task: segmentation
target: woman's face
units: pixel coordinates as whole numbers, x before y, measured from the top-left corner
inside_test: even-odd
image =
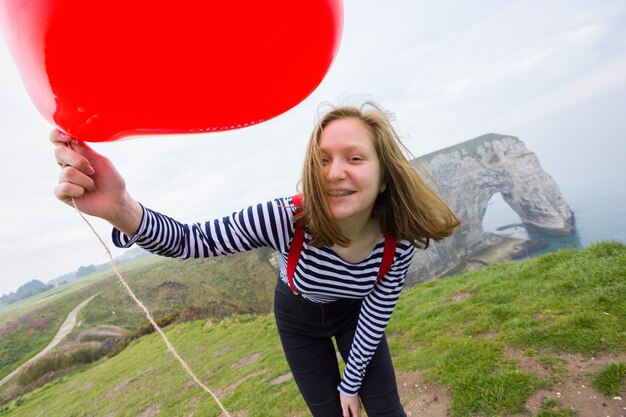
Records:
[[[320,143],[329,204],[333,217],[339,221],[347,220],[366,221],[370,218],[374,203],[379,193],[385,189],[382,180],[380,162],[374,146],[372,135],[364,123],[357,118],[342,118],[331,122],[324,128],[320,138]]]

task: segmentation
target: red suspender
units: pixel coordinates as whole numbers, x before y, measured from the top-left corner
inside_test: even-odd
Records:
[[[387,234],[385,236],[383,257],[382,260],[381,265],[376,283],[377,284],[382,278],[390,269],[393,262],[395,253],[396,245],[396,240],[391,235]]]
[[[294,294],[299,294],[293,282],[293,278],[303,245],[305,231],[303,226],[297,222],[288,255],[287,266],[287,276],[289,285]],[[376,284],[377,284],[390,269],[394,259],[396,246],[396,241],[390,234],[385,235],[383,256]],[[292,202],[296,209],[296,214],[301,213],[302,198],[300,194],[292,196]]]
[[[293,283],[293,278],[303,245],[305,229],[299,221],[296,225],[289,251],[287,263],[287,276],[289,285],[294,294],[299,294]],[[295,207],[296,205],[296,215],[302,212],[301,211],[302,199],[300,194],[292,196],[292,202]]]

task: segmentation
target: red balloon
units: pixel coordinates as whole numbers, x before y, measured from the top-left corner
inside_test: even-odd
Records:
[[[31,99],[46,119],[74,137],[87,141],[108,141],[135,134],[187,133],[227,130],[251,125],[273,118],[298,104],[318,86],[331,64],[338,49],[343,19],[342,0],[319,0],[221,1],[199,0],[174,1],[150,0],[0,0],[0,23]]]

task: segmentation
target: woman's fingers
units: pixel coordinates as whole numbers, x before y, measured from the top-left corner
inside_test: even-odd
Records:
[[[49,135],[50,140],[55,146],[55,156],[59,165],[63,166],[70,165],[75,167],[89,175],[93,175],[95,171],[93,167],[92,160],[95,162],[101,156],[92,150],[89,146],[82,142],[78,141],[60,130],[54,129]]]
[[[93,175],[95,171],[88,159],[71,148],[62,144],[55,147],[55,156],[57,163],[63,167],[68,165],[74,167],[88,175]]]
[[[90,177],[77,169],[69,165],[62,168],[59,177],[59,184],[70,183],[78,186],[83,188],[87,191],[94,191],[96,187],[94,180]]]
[[[77,185],[70,183],[61,183],[55,187],[54,192],[55,196],[60,200],[69,203],[72,198],[78,198],[82,197],[85,193],[85,189]]]
[[[68,143],[72,141],[72,137],[68,135],[63,132],[57,129],[53,129],[50,134],[49,138],[51,142],[55,145],[67,144]]]
[[[69,165],[63,167],[59,176],[59,184],[55,187],[54,192],[55,196],[62,201],[69,203],[72,198],[80,198],[87,192],[94,191],[96,186],[92,178],[75,168]]]

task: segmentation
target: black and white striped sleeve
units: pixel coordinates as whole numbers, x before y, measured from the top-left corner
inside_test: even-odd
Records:
[[[404,284],[406,275],[416,249],[406,241],[398,242],[395,259],[389,271],[374,288],[370,294],[365,297],[362,304],[354,338],[341,382],[337,389],[345,394],[351,396],[357,395],[365,376],[367,367],[377,348],[394,309]]]
[[[184,224],[164,215],[144,207],[143,218],[139,229],[134,236],[127,236],[117,229],[113,229],[112,240],[117,247],[129,247],[134,243],[151,252],[162,256],[182,258],[203,258],[242,252],[261,247],[271,247],[281,252],[286,251],[293,233],[293,210],[290,198],[279,198],[268,202],[254,205],[225,217],[201,223]]]

